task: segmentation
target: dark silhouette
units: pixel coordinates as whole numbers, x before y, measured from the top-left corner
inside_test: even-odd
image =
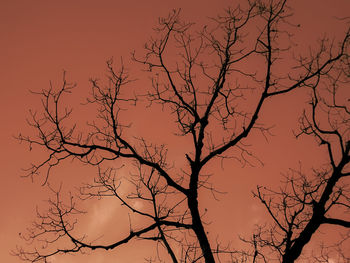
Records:
[[[350,228],[349,208],[350,190],[348,182],[350,174],[349,166],[350,158],[350,135],[349,130],[350,124],[349,98],[340,94],[346,94],[350,76],[349,57],[345,56],[335,63],[332,70],[327,72],[308,84],[311,91],[310,105],[306,109],[300,119],[300,133],[295,136],[314,136],[320,146],[320,150],[324,151],[328,157],[328,162],[320,167],[314,169],[311,174],[305,174],[302,169],[292,170],[286,175],[283,187],[277,191],[264,188],[259,186],[254,194],[266,208],[273,220],[271,227],[259,227],[250,243],[258,245],[263,249],[273,249],[280,254],[283,262],[293,262],[297,259],[316,231],[324,224],[336,225],[345,228]],[[316,262],[328,262],[330,250],[324,247],[320,255],[315,257]],[[341,244],[350,237],[349,233],[344,235],[342,239],[337,246],[337,250],[341,249]],[[346,256],[339,250],[343,262],[349,262],[350,258]]]
[[[52,189],[55,195],[49,202],[50,206],[48,212],[38,214],[38,220],[25,238],[29,240],[41,240],[45,246],[29,251],[20,248],[13,253],[22,259],[32,262],[49,259],[52,255],[99,249],[113,249],[134,239],[142,239],[154,241],[162,245],[173,262],[213,262],[222,255],[233,262],[250,262],[267,261],[269,257],[276,257],[284,262],[294,262],[319,226],[324,223],[336,224],[348,227],[350,222],[326,216],[329,208],[343,201],[345,209],[349,208],[348,198],[336,183],[348,174],[346,170],[349,159],[348,115],[344,117],[344,123],[327,122],[331,128],[327,129],[319,126],[316,111],[322,102],[330,111],[334,110],[348,114],[348,109],[345,104],[337,104],[335,88],[332,93],[335,99],[331,101],[321,100],[318,91],[321,82],[328,80],[339,86],[348,74],[348,59],[349,31],[338,46],[324,41],[307,56],[296,59],[291,67],[281,72],[279,63],[292,52],[291,31],[298,29],[290,21],[292,14],[284,1],[248,1],[248,8],[228,9],[201,30],[195,29],[193,24],[183,22],[180,18],[180,10],[175,10],[165,18],[160,19],[155,36],[145,46],[144,56],[133,53],[133,60],[146,66],[152,78],[152,87],[143,94],[129,92],[133,83],[123,66],[118,70],[114,68],[112,59],[107,62],[108,78],[106,85],[95,79],[91,79],[92,91],[86,105],[97,106],[97,119],[92,119],[84,130],[78,132],[76,126],[69,125],[72,110],[62,106],[63,98],[74,90],[75,85],[67,82],[64,74],[62,86],[37,92],[42,98],[43,110],[41,114],[32,112],[29,123],[38,133],[37,137],[19,135],[20,140],[49,151],[46,161],[30,166],[29,176],[34,176],[42,170],[47,170],[45,183],[49,182],[51,169],[67,160],[75,159],[97,168],[98,173],[95,181],[80,188],[80,199],[112,196],[136,215],[144,218],[142,226],[130,226],[129,234],[109,244],[100,243],[73,231],[75,225],[74,214],[79,212],[72,196],[67,204],[61,200],[61,191]],[[304,175],[287,181],[288,187],[281,192],[269,192],[283,200],[282,206],[273,207],[274,203],[259,186],[256,194],[266,207],[276,224],[271,231],[280,228],[278,237],[265,235],[266,231],[262,228],[249,241],[252,245],[252,251],[241,251],[222,248],[208,238],[198,197],[199,191],[215,191],[212,179],[202,171],[211,160],[233,156],[246,165],[255,157],[245,148],[244,140],[255,129],[266,135],[268,128],[258,122],[262,106],[271,98],[300,88],[313,90],[311,116],[306,112],[301,121],[303,134],[315,135],[320,142],[328,147],[332,171],[316,172],[316,183]],[[177,135],[191,138],[190,150],[183,152],[187,164],[177,169],[167,157],[167,146],[148,141],[141,137],[128,136],[132,128],[119,117],[142,97],[152,103],[161,104],[178,126]],[[134,188],[124,195],[119,188],[121,180],[118,176],[119,169],[110,167],[111,162],[126,167],[130,170],[128,179]],[[342,156],[333,152],[333,140],[329,136],[336,136]],[[265,252],[266,246],[278,253],[273,255]],[[142,209],[134,205],[135,199],[143,204]],[[296,202],[295,206],[290,207],[288,202]],[[300,221],[293,221],[300,215]],[[182,249],[174,250],[175,246]]]

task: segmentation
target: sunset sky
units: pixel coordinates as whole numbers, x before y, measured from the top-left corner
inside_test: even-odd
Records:
[[[135,86],[146,87],[151,84],[149,78],[134,65],[130,58],[133,50],[142,51],[143,45],[151,36],[159,16],[166,16],[173,8],[181,8],[183,18],[201,25],[230,5],[234,6],[245,1],[223,0],[179,0],[175,1],[161,0],[138,1],[100,0],[0,0],[0,73],[1,77],[0,116],[1,129],[0,172],[1,179],[0,202],[0,261],[8,263],[20,262],[18,258],[10,256],[10,251],[18,245],[25,245],[20,236],[35,218],[35,208],[44,205],[49,193],[47,187],[42,187],[43,176],[35,178],[33,183],[29,178],[21,178],[25,173],[21,169],[44,157],[44,153],[35,147],[30,151],[28,145],[19,143],[13,136],[34,132],[26,123],[29,109],[40,110],[40,99],[28,91],[36,91],[49,87],[50,80],[55,85],[60,85],[63,70],[67,71],[67,80],[79,84],[70,101],[76,105],[78,118],[88,119],[89,114],[79,105],[90,92],[89,77],[104,78],[106,71],[105,62],[113,56],[117,62],[122,55],[126,66],[137,80]],[[220,202],[209,196],[200,196],[202,205],[208,208],[207,221],[211,222],[208,228],[211,238],[219,237],[226,242],[232,240],[232,244],[239,244],[238,235],[249,235],[255,223],[264,221],[265,211],[258,201],[252,198],[251,190],[257,185],[277,186],[283,172],[302,163],[307,168],[325,161],[326,156],[312,139],[302,138],[296,141],[293,135],[303,104],[307,99],[302,91],[268,101],[264,107],[261,121],[272,128],[272,135],[267,141],[261,136],[254,136],[247,142],[253,145],[251,149],[265,163],[242,169],[239,163],[226,161],[223,167],[210,167],[217,175],[216,188],[227,194],[219,196]],[[341,39],[346,27],[345,22],[338,19],[349,16],[350,0],[290,0],[295,15],[292,21],[301,26],[293,39],[302,48],[312,47],[325,32],[330,38]],[[112,200],[104,200],[100,203],[92,203],[90,214],[81,221],[81,229],[88,228],[91,235],[99,236],[98,227],[105,224],[104,230],[108,233],[111,226],[116,231],[128,225],[128,218]],[[140,262],[148,253],[147,245],[140,247],[136,241],[110,252],[92,252],[90,256],[59,257],[51,262],[58,263]],[[144,135],[156,140],[160,134],[166,134],[174,124],[168,123],[167,113],[149,109],[130,112],[130,120],[135,122],[135,135]],[[62,181],[69,191],[83,182],[90,182],[95,174],[87,168],[80,169],[73,167],[61,167],[52,179],[52,184],[57,187]],[[168,140],[163,135],[162,139],[172,148],[171,156],[184,160],[182,145]],[[153,123],[161,122],[156,130],[149,127],[148,118]],[[127,220],[123,224],[118,221]]]

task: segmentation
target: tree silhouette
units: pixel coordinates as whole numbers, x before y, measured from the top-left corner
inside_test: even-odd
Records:
[[[290,171],[285,177],[284,185],[280,190],[276,191],[259,186],[254,194],[263,204],[273,219],[273,224],[269,227],[260,227],[250,242],[257,244],[262,248],[267,248],[277,251],[282,262],[294,262],[300,255],[303,249],[322,224],[336,225],[349,230],[350,220],[348,215],[350,206],[349,186],[347,181],[350,174],[349,166],[350,158],[350,138],[349,130],[350,112],[348,108],[349,98],[343,95],[348,87],[350,72],[348,56],[345,56],[334,64],[332,70],[319,75],[317,79],[308,84],[311,91],[311,98],[309,107],[304,112],[300,119],[300,132],[295,136],[314,136],[322,149],[328,157],[328,162],[320,167],[313,169],[312,174],[306,174],[300,169]],[[316,262],[328,262],[329,257],[324,249]],[[344,262],[348,262],[350,258],[341,253]],[[349,238],[347,234],[341,242]],[[316,54],[315,60],[320,55]]]
[[[80,199],[114,197],[135,216],[143,219],[141,225],[132,226],[130,219],[130,231],[125,237],[107,244],[75,231],[76,222],[72,216],[80,213],[74,197],[61,198],[61,190],[51,189],[55,196],[49,200],[50,207],[47,212],[37,212],[38,219],[24,238],[31,241],[38,240],[43,243],[42,247],[29,251],[19,248],[13,253],[22,259],[32,262],[49,260],[53,255],[99,249],[110,250],[135,239],[154,241],[166,250],[173,262],[215,262],[215,255],[226,254],[233,262],[267,260],[264,250],[266,246],[279,252],[284,262],[294,262],[321,223],[337,224],[347,227],[349,223],[344,220],[326,216],[332,206],[349,207],[346,186],[337,186],[337,182],[348,174],[346,170],[349,159],[348,110],[346,104],[339,104],[336,97],[338,84],[343,82],[348,73],[346,65],[349,37],[348,31],[339,46],[324,41],[306,57],[299,57],[286,69],[281,70],[282,62],[289,58],[294,46],[290,40],[291,32],[298,27],[290,22],[292,15],[285,1],[248,1],[247,8],[227,9],[224,14],[213,18],[208,25],[199,30],[191,23],[183,22],[180,18],[180,10],[175,10],[166,17],[160,19],[153,38],[146,44],[143,55],[133,54],[133,61],[144,65],[151,76],[152,86],[145,92],[130,92],[130,87],[136,83],[129,76],[123,65],[117,71],[112,60],[107,61],[108,77],[105,83],[91,78],[91,95],[87,100],[87,105],[97,109],[96,120],[91,119],[85,128],[79,131],[71,118],[72,109],[63,107],[62,99],[74,90],[75,85],[67,82],[65,73],[61,88],[51,88],[36,93],[41,96],[43,109],[41,113],[31,112],[29,123],[37,132],[37,137],[21,135],[17,139],[48,150],[48,159],[31,166],[28,171],[30,176],[35,176],[41,171],[46,171],[45,185],[49,180],[52,169],[68,160],[78,160],[97,169],[98,173],[93,183],[85,184],[79,190]],[[331,162],[330,169],[316,171],[316,182],[301,174],[295,179],[289,178],[285,189],[281,192],[269,191],[275,198],[282,197],[282,205],[268,197],[260,186],[255,193],[266,207],[276,224],[271,231],[272,235],[266,237],[263,229],[254,236],[252,253],[221,248],[208,239],[203,218],[204,211],[199,206],[198,191],[216,191],[210,176],[205,174],[205,167],[216,159],[234,157],[244,164],[251,162],[255,157],[245,146],[244,140],[255,130],[265,135],[270,130],[258,121],[262,107],[267,100],[300,88],[313,90],[310,115],[306,112],[301,121],[303,135],[313,135],[328,148]],[[187,163],[179,168],[167,156],[167,146],[148,141],[143,137],[130,136],[132,128],[122,117],[126,110],[145,98],[151,105],[159,103],[177,125],[176,136],[189,138],[191,145],[183,153]],[[119,175],[119,169],[129,169],[128,181],[133,189],[124,194],[120,188],[122,180]],[[328,128],[321,127],[317,118],[317,111],[322,103],[328,110]],[[334,99],[328,102],[318,90],[324,80],[334,85],[327,85]],[[135,205],[135,200],[142,203],[142,207]],[[334,111],[337,121],[332,121]],[[113,164],[122,164],[118,169]]]

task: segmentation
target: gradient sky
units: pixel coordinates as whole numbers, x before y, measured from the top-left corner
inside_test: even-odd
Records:
[[[139,1],[135,0],[122,1],[114,0],[59,0],[0,0],[0,74],[1,78],[0,115],[1,130],[0,171],[1,180],[0,201],[0,261],[8,263],[20,262],[17,258],[9,256],[9,251],[19,244],[23,244],[19,236],[35,217],[35,207],[42,204],[48,193],[46,188],[41,187],[42,177],[33,182],[19,177],[25,174],[20,170],[32,162],[43,156],[38,150],[29,151],[28,147],[12,139],[15,134],[29,132],[26,123],[29,108],[39,108],[39,99],[30,94],[29,90],[38,90],[48,87],[50,80],[59,84],[63,70],[68,70],[68,79],[79,84],[79,93],[73,98],[81,101],[89,89],[88,82],[89,77],[105,75],[105,61],[112,56],[116,58],[123,56],[126,64],[130,65],[130,53],[133,49],[140,50],[149,37],[158,17],[166,15],[171,9],[182,7],[182,16],[199,24],[204,23],[208,16],[214,16],[229,5],[234,5],[240,1],[219,0],[215,1],[183,0],[174,1],[160,0]],[[305,99],[297,92],[282,101],[273,100],[267,104],[263,111],[264,116],[262,120],[269,125],[276,125],[272,131],[275,136],[267,142],[260,137],[251,138],[252,148],[258,156],[263,157],[264,167],[240,169],[237,163],[226,163],[224,169],[218,168],[217,189],[228,193],[220,198],[220,202],[215,201],[209,196],[202,196],[202,201],[209,209],[208,218],[212,223],[209,228],[209,232],[226,240],[233,239],[236,243],[238,234],[247,235],[255,223],[263,219],[263,209],[257,201],[252,199],[250,191],[258,184],[274,185],[278,182],[280,174],[290,167],[296,167],[300,160],[308,166],[316,164],[324,158],[312,140],[293,140],[292,129],[296,123],[299,111],[295,111],[296,106]],[[340,38],[345,25],[335,18],[349,16],[350,0],[292,0],[292,6],[295,11],[294,21],[301,25],[301,31],[296,36],[296,42],[306,48],[311,45],[326,31],[330,37]],[[114,262],[111,254],[116,255],[120,262],[132,262],[143,257],[142,251],[145,247],[138,250],[141,257],[133,258],[135,246],[133,243],[109,254],[96,252],[90,257],[70,257],[65,260],[53,262]],[[103,202],[108,206],[96,205],[92,207],[92,214],[82,222],[92,230],[102,223],[112,224],[121,211],[110,209],[112,203],[108,200]],[[62,181],[72,173],[76,175],[70,182],[78,184],[84,173],[72,169],[61,168],[62,174],[53,179],[56,182]],[[136,126],[141,133],[146,128],[140,119]],[[139,85],[149,85],[148,80],[140,80]],[[276,113],[275,107],[280,108],[284,115]],[[130,118],[138,118],[132,112]],[[181,152],[179,148],[175,148],[174,152]],[[159,118],[167,119],[161,114]],[[312,150],[306,153],[305,148]],[[145,130],[151,134],[155,132]],[[93,215],[99,215],[98,219]]]

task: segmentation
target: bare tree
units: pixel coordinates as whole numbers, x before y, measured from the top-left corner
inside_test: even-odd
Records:
[[[166,250],[173,262],[215,262],[215,256],[219,262],[221,254],[226,254],[234,261],[237,254],[242,262],[251,258],[255,261],[258,248],[252,255],[216,245],[208,238],[203,217],[205,213],[199,206],[198,192],[215,191],[211,177],[205,174],[204,168],[215,159],[232,157],[247,165],[256,158],[245,146],[246,137],[256,131],[266,134],[269,130],[258,121],[264,103],[271,98],[291,92],[296,89],[312,87],[316,92],[321,76],[331,76],[336,63],[346,56],[349,34],[347,32],[339,47],[323,43],[315,55],[299,59],[286,70],[280,71],[284,59],[289,58],[293,48],[290,40],[291,32],[297,28],[289,21],[292,15],[285,0],[279,1],[248,1],[247,8],[227,9],[224,14],[212,19],[209,25],[199,30],[194,24],[183,22],[180,18],[180,10],[175,10],[166,17],[160,19],[156,34],[145,46],[145,55],[133,54],[133,60],[146,66],[152,78],[152,84],[145,94],[137,91],[135,97],[130,91],[130,86],[137,85],[129,77],[123,65],[115,71],[112,60],[107,62],[108,78],[106,85],[95,79],[91,80],[92,92],[87,101],[88,106],[97,106],[97,118],[89,122],[83,131],[78,131],[75,125],[70,126],[72,109],[62,107],[62,101],[76,86],[67,82],[64,74],[62,86],[57,89],[53,87],[36,93],[42,97],[43,110],[41,114],[32,111],[29,123],[38,133],[37,137],[20,135],[18,140],[46,149],[49,153],[46,160],[30,167],[28,176],[35,176],[41,171],[46,171],[45,183],[49,182],[51,169],[73,159],[95,167],[98,172],[94,182],[81,187],[79,194],[80,199],[112,197],[138,217],[143,218],[142,225],[130,226],[130,231],[125,237],[108,244],[77,233],[74,228],[78,222],[73,219],[74,213],[80,213],[72,196],[64,203],[59,190],[52,189],[55,197],[49,201],[50,209],[43,213],[38,212],[38,220],[29,231],[25,239],[43,242],[43,246],[30,251],[19,248],[14,253],[22,259],[33,262],[42,260],[46,262],[52,255],[99,249],[113,249],[134,239],[154,241]],[[148,141],[140,135],[135,136],[129,123],[122,123],[124,110],[144,98],[151,104],[160,104],[177,125],[177,136],[188,137],[191,141],[190,150],[185,149],[183,155],[187,163],[178,169],[167,156],[168,146]],[[122,180],[118,175],[119,169],[129,169],[128,181],[134,189],[126,194],[119,190]],[[305,133],[320,134],[318,138],[323,138],[323,130],[312,122],[303,122]],[[336,198],[339,194],[331,188],[327,197]],[[143,203],[141,208],[135,205],[134,199]],[[348,154],[348,145],[344,141],[344,153]],[[330,107],[339,110],[347,109],[338,105]],[[319,103],[313,100],[315,112]],[[327,129],[326,134],[339,134]],[[324,139],[327,146],[331,143]],[[313,201],[322,202],[314,197]],[[313,207],[321,207],[323,203]],[[339,170],[335,163],[334,169]]]
[[[348,91],[349,87],[349,58],[347,54],[334,64],[331,69],[320,74],[311,82],[307,84],[311,91],[311,97],[309,108],[305,110],[300,120],[300,132],[295,136],[311,136],[315,137],[321,149],[327,157],[328,162],[306,174],[301,168],[295,170],[291,169],[286,176],[282,187],[276,191],[259,186],[254,194],[264,205],[273,220],[273,224],[269,227],[260,227],[250,242],[259,245],[261,249],[267,249],[277,251],[277,256],[283,262],[293,262],[300,256],[303,249],[318,229],[323,225],[332,225],[349,230],[350,226],[350,190],[349,186],[350,138],[350,116]],[[315,258],[315,262],[329,262],[329,248],[322,247],[320,256]],[[338,262],[350,262],[350,256],[338,251],[342,257],[342,261],[338,257]],[[335,247],[337,251],[349,236],[349,231]],[[319,52],[312,58],[317,62],[321,52]],[[348,43],[344,42],[342,49],[348,49]],[[325,39],[321,46],[321,51],[326,46]]]

